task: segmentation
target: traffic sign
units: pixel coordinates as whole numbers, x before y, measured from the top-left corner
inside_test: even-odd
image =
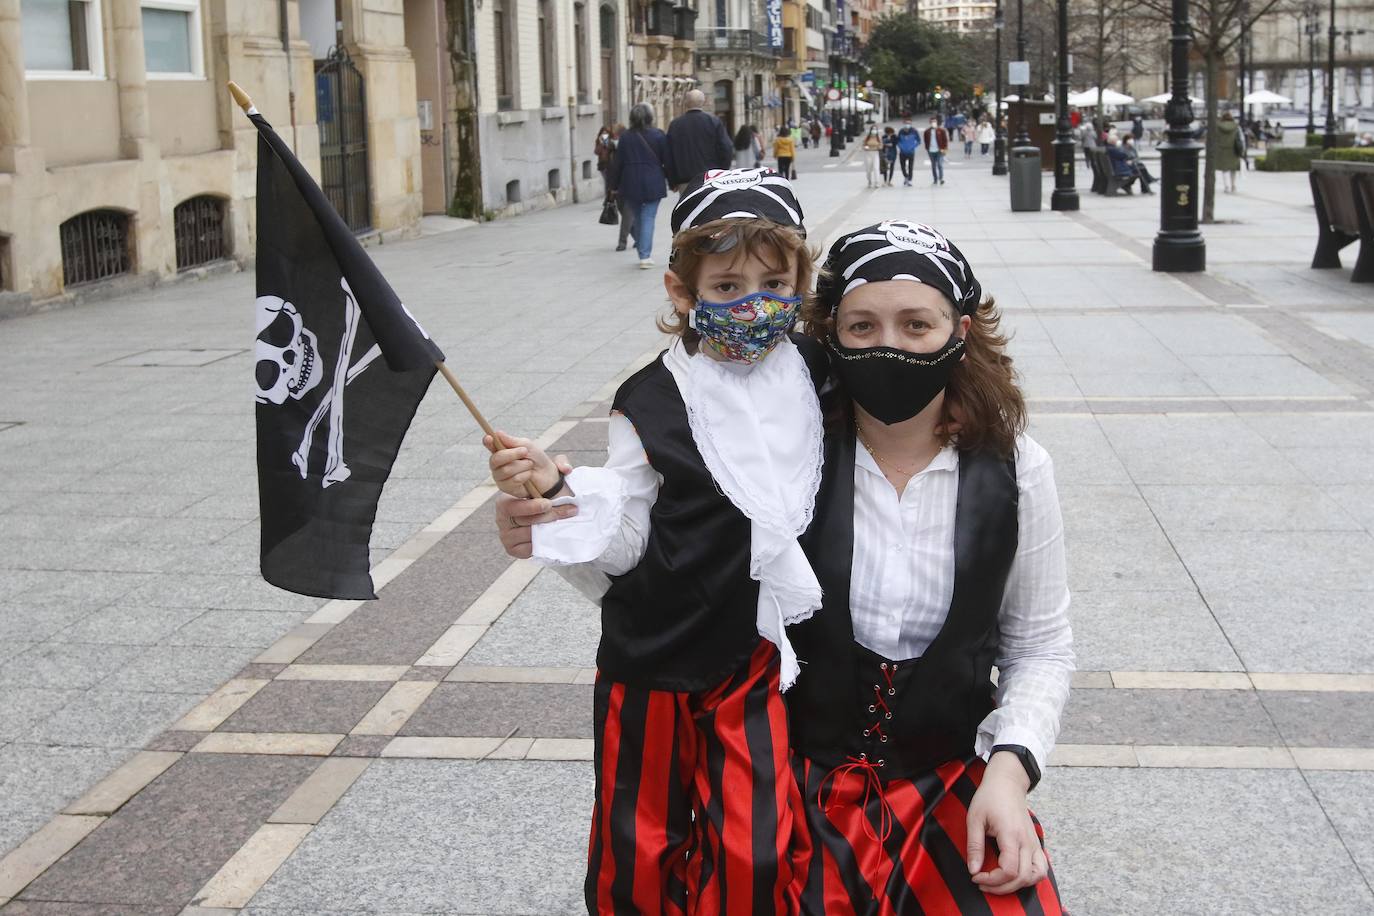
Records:
[[[872,80],[865,80],[864,86],[868,89],[872,89],[874,84]]]
[[[832,88],[827,91],[827,99],[831,101],[838,101],[841,97],[840,89]]]

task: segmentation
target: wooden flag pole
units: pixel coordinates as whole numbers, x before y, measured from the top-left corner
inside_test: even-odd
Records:
[[[496,451],[501,445],[496,432],[483,415],[461,385],[456,377],[443,361],[436,361],[435,366],[448,382],[469,412],[484,432],[492,441],[492,452]],[[236,104],[246,113],[254,107],[251,98],[236,82],[229,80],[226,85]],[[532,481],[526,481],[524,487],[528,496],[532,498],[541,498],[541,493]]]
[[[444,361],[436,361],[435,365],[441,375],[445,378],[464,405],[486,435],[490,437],[492,442],[491,451],[496,451],[501,445],[495,430],[489,423],[467,393],[451,370]],[[541,498],[542,494],[531,480],[527,480],[524,485],[527,495],[531,498]]]

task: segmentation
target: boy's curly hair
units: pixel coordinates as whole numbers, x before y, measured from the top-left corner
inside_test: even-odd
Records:
[[[680,232],[673,239],[669,267],[695,295],[703,257],[715,253],[733,253],[732,265],[737,264],[747,255],[755,255],[771,270],[783,271],[789,260],[795,257],[797,268],[794,294],[803,298],[802,309],[806,309],[813,296],[812,287],[818,253],[797,230],[760,218],[714,220]],[[671,308],[657,320],[658,329],[668,334],[682,337],[687,344],[696,344],[700,338],[699,333],[688,327],[686,316]]]

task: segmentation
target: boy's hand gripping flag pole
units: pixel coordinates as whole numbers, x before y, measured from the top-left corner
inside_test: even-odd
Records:
[[[444,354],[402,303],[318,185],[237,84],[229,82],[229,91],[259,132],[257,178],[257,288],[254,369],[257,392],[257,455],[262,523],[261,566],[266,581],[298,593],[334,598],[373,599],[368,547],[378,502],[403,438],[436,370],[444,376],[494,446],[502,443],[444,361]],[[524,487],[532,498],[541,495],[531,480]]]

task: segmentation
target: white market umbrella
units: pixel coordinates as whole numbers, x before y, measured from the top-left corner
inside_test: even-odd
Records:
[[[827,103],[826,107],[830,109],[836,109],[848,111],[866,112],[871,110],[875,107],[870,103],[861,99],[852,99],[848,97],[842,97],[841,99]]]
[[[1157,104],[1166,104],[1171,100],[1172,96],[1171,92],[1160,93],[1160,94],[1139,100],[1144,103]],[[1189,100],[1191,104],[1200,105],[1204,103],[1203,99],[1189,96]]]
[[[1243,98],[1245,104],[1287,104],[1292,102],[1292,99],[1265,89],[1250,93]]]
[[[1079,93],[1071,93],[1068,97],[1068,102],[1071,106],[1080,107],[1096,106],[1099,102],[1099,90],[1096,86]],[[1133,97],[1108,89],[1101,89],[1100,94],[1100,104],[1107,106],[1115,106],[1127,104],[1135,101]]]

